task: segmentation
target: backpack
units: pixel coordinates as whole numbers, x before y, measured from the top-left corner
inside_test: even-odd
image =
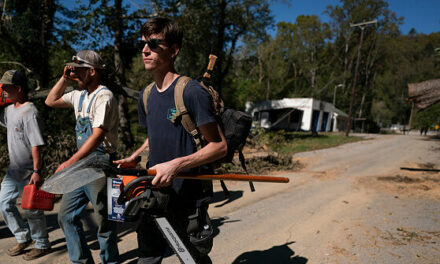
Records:
[[[224,107],[224,103],[218,93],[213,87],[205,85],[204,81],[199,81],[200,85],[206,90],[208,91],[212,98],[212,101],[216,116],[224,134],[228,148],[227,155],[223,158],[216,161],[215,164],[228,163],[232,163],[235,153],[238,152],[241,165],[247,175],[244,156],[242,150],[245,144],[251,128],[252,118],[249,114],[236,110]],[[176,110],[170,121],[174,123],[179,120],[186,131],[192,136],[198,150],[204,146],[204,141],[201,134],[197,129],[195,122],[192,119],[184,104],[183,97],[184,90],[191,78],[182,75],[177,81],[174,92],[174,98]],[[155,83],[155,81],[146,87],[143,93],[142,97],[145,113],[148,114],[147,107],[147,101],[150,93]],[[230,195],[223,181],[221,179],[221,185],[226,196]],[[255,190],[252,182],[249,182],[251,190]]]

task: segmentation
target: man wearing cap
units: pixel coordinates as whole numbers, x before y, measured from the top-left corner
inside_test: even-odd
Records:
[[[40,176],[40,170],[42,161],[41,154],[41,149],[44,143],[41,131],[41,126],[38,111],[32,102],[27,101],[27,82],[26,77],[23,71],[10,70],[5,72],[0,81],[2,85],[4,95],[7,99],[12,100],[12,104],[4,108],[0,108],[0,125],[7,127],[7,137],[10,162],[7,172],[1,184],[0,197],[0,210],[4,220],[8,227],[14,235],[18,243],[6,252],[11,256],[16,256],[24,253],[27,247],[34,242],[35,246],[22,257],[26,260],[30,260],[38,258],[51,252],[46,225],[46,220],[43,211],[35,210],[23,210],[30,226],[28,228],[16,207],[16,202],[18,195],[22,193],[25,185],[30,184],[35,184],[40,187],[44,179]]]
[[[73,156],[58,167],[57,172],[69,166],[93,153],[109,158],[116,153],[118,141],[117,133],[119,122],[117,109],[118,105],[113,93],[106,87],[100,84],[103,67],[102,59],[96,52],[89,50],[82,50],[72,57],[72,62],[66,64],[63,75],[51,90],[46,99],[46,105],[56,108],[74,108],[76,120],[76,133],[78,150]],[[80,215],[90,200],[94,210],[95,218],[98,225],[98,231],[97,235],[100,248],[100,256],[102,263],[117,263],[119,255],[117,246],[115,224],[107,219],[106,176],[77,189],[72,192],[63,195],[58,216],[58,221],[65,234],[70,260],[74,263],[94,263],[92,256],[87,244],[80,219]],[[75,81],[80,89],[64,94],[65,89],[70,81]]]

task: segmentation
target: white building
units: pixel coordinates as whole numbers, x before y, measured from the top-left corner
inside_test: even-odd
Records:
[[[280,100],[270,100],[255,104],[251,102],[246,102],[246,112],[251,114],[254,121],[258,121],[259,125],[264,128],[271,129],[300,130],[305,131],[344,131],[346,126],[348,115],[342,111],[334,107],[334,105],[330,103],[321,101],[311,98],[285,98]]]

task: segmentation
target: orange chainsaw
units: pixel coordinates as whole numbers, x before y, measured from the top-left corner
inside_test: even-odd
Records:
[[[11,100],[6,98],[4,92],[2,88],[2,84],[0,84],[0,107],[11,103],[14,101]]]

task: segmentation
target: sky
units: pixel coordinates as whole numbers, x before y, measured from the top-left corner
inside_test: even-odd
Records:
[[[423,33],[427,34],[435,32],[440,32],[440,0],[388,0],[390,10],[394,11],[398,17],[404,17],[404,22],[400,27],[401,33],[406,34],[414,27],[418,33]],[[282,21],[294,23],[298,15],[315,15],[319,16],[322,22],[329,22],[329,17],[323,13],[328,5],[336,5],[340,2],[337,0],[279,0],[270,6],[275,18],[275,24]],[[146,0],[129,0],[124,2],[129,4],[134,8],[136,8],[136,4],[141,4]],[[66,0],[61,0],[60,2],[68,7],[72,7],[76,1]],[[274,34],[275,30],[271,30],[270,33]]]
[[[396,13],[397,17],[404,17],[404,22],[400,27],[401,33],[406,34],[414,27],[418,33],[423,33],[427,34],[435,32],[440,32],[440,0],[388,0],[389,8],[392,11]],[[282,21],[294,23],[298,15],[315,15],[319,16],[322,22],[329,22],[329,17],[323,13],[328,5],[338,5],[339,1],[337,0],[293,0],[289,1],[278,1],[270,7],[275,17],[275,24]]]

